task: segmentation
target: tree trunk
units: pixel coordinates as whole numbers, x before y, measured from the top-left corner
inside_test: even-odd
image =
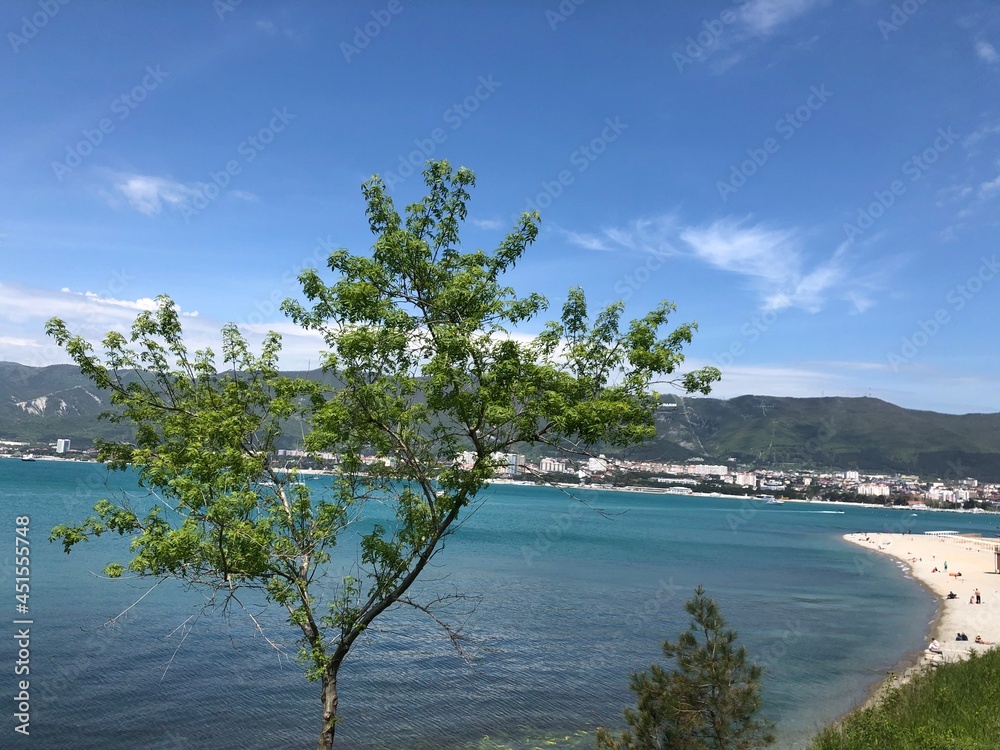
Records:
[[[321,696],[323,707],[323,719],[322,730],[319,736],[318,745],[318,750],[332,750],[334,742],[335,727],[338,705],[337,682],[337,671],[328,669],[322,678],[322,692]]]

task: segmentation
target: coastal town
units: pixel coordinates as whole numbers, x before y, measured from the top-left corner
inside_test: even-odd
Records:
[[[731,458],[726,464],[714,464],[695,458],[684,464],[609,458],[603,454],[580,461],[544,457],[535,462],[528,462],[523,454],[508,454],[503,457],[506,461],[498,473],[503,477],[517,479],[543,478],[548,481],[571,482],[608,487],[633,487],[673,494],[708,493],[735,495],[758,495],[777,498],[831,500],[876,504],[949,509],[1000,509],[1000,484],[982,482],[972,477],[921,477],[914,475],[863,472],[858,470],[775,469],[746,466]]]
[[[885,473],[870,473],[858,470],[755,467],[730,459],[724,464],[710,463],[702,458],[692,458],[686,463],[672,463],[611,457],[604,454],[577,459],[543,456],[531,459],[523,453],[496,454],[495,481],[587,486],[602,489],[626,489],[661,494],[704,494],[786,499],[851,502],[916,508],[959,509],[978,511],[1000,511],[1000,483],[989,483],[963,474],[961,464],[955,464],[955,476],[936,477]],[[25,460],[96,460],[96,448],[73,449],[71,439],[62,438],[50,443],[40,444],[0,439],[0,456]],[[279,464],[306,472],[323,473],[336,471],[337,457],[330,453],[314,453],[299,449],[279,449],[276,454]],[[464,452],[455,459],[458,464],[468,468],[474,458],[473,452]],[[392,462],[389,458],[372,455],[365,459],[371,464]]]

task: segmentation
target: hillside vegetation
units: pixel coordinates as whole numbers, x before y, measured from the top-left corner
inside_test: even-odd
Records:
[[[904,685],[890,689],[879,704],[854,713],[837,726],[829,728],[820,733],[810,746],[810,750],[871,750],[876,747],[897,750],[997,750],[1000,731],[1000,650],[994,648],[981,655],[972,654],[964,661],[942,665],[919,675]]]
[[[657,439],[629,451],[628,458],[683,462],[695,457],[721,463],[731,458],[758,467],[798,466],[916,474],[926,477],[976,477],[985,481],[1000,481],[1000,414],[953,415],[905,409],[874,398],[795,398],[744,396],[727,400],[667,395],[657,418]],[[96,391],[72,364],[38,368],[0,362],[0,438],[44,442],[70,436],[75,447],[86,447],[94,438],[121,439],[127,436],[126,427],[97,419],[108,408],[106,395]],[[292,374],[334,381],[317,372]]]
[[[686,454],[725,460],[731,458],[758,466],[790,465],[883,471],[955,478],[971,476],[986,480],[1000,479],[1000,414],[953,415],[905,409],[874,398],[795,398],[744,396],[727,400],[667,397],[665,401],[677,405],[659,413],[657,440],[639,449],[644,457],[682,458]]]

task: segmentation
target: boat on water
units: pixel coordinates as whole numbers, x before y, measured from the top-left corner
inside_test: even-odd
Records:
[[[28,462],[33,462],[36,460],[33,454],[25,454],[21,456],[21,461]]]
[[[783,505],[785,501],[778,499],[771,495],[758,495],[756,499],[763,501],[767,505]]]

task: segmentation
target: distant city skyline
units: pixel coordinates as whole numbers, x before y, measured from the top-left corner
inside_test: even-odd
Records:
[[[557,314],[570,286],[583,286],[593,306],[621,299],[628,315],[641,315],[663,298],[678,303],[672,323],[699,322],[685,368],[716,364],[724,373],[712,396],[873,396],[905,407],[955,413],[1000,411],[1000,361],[992,319],[1000,304],[1000,102],[1000,3],[975,0],[934,3],[873,0],[722,0],[706,3],[600,3],[584,0],[471,4],[452,0],[422,5],[396,0],[359,5],[233,0],[137,5],[15,1],[0,6],[0,86],[5,95],[0,210],[0,359],[36,366],[70,361],[43,336],[44,320],[57,315],[91,340],[126,325],[160,293],[179,303],[192,346],[218,345],[220,326],[234,320],[256,341],[270,328],[285,335],[285,369],[317,367],[322,340],[291,325],[277,306],[298,291],[296,275],[340,246],[363,253],[371,244],[359,185],[378,172],[400,208],[422,195],[421,165],[444,157],[477,172],[464,239],[468,248],[494,249],[521,210],[539,210],[542,233],[508,280],[520,294],[537,291],[550,298],[550,312],[518,332],[529,336]]]

